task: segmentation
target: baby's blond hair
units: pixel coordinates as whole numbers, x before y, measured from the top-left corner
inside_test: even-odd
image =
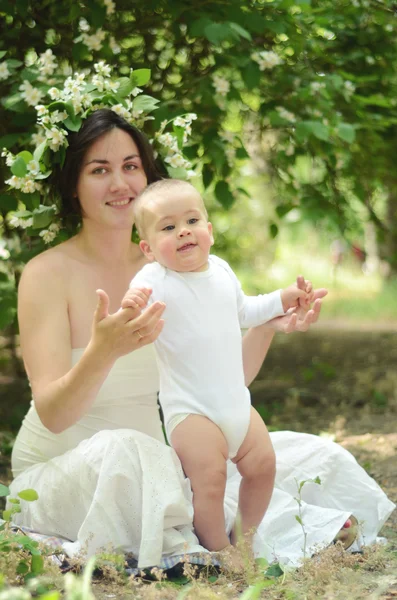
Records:
[[[208,218],[207,211],[203,199],[197,190],[189,183],[185,181],[176,179],[164,179],[153,183],[146,187],[134,200],[134,215],[136,228],[141,239],[145,239],[146,225],[145,218],[146,210],[150,201],[156,198],[165,196],[174,191],[182,191],[185,189],[187,194],[192,192],[200,198],[203,212],[206,218]]]

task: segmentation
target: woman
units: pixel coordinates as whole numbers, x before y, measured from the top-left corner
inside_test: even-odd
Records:
[[[19,289],[19,318],[22,352],[34,399],[14,445],[12,463],[15,479],[11,487],[12,494],[23,488],[35,488],[40,500],[24,505],[17,522],[44,534],[60,536],[72,542],[64,545],[70,553],[83,550],[91,554],[108,545],[132,552],[138,557],[140,568],[158,564],[164,555],[201,549],[192,531],[192,509],[190,488],[173,451],[165,445],[157,405],[158,379],[152,343],[162,329],[164,305],[156,302],[140,316],[134,309],[118,310],[128,284],[145,262],[139,247],[131,242],[132,201],[147,184],[159,178],[149,144],[140,133],[112,111],[104,109],[90,115],[78,133],[70,137],[65,164],[58,181],[65,216],[81,215],[82,225],[76,236],[36,257],[25,267]],[[280,447],[280,459],[288,464],[289,473],[281,471],[282,479],[257,540],[259,553],[270,558],[274,552],[286,562],[297,561],[303,552],[294,548],[293,540],[302,547],[302,531],[297,532],[295,490],[290,487],[293,478],[306,479],[319,474],[305,453],[308,442],[332,461],[333,469],[353,464],[350,476],[358,486],[363,474],[349,454],[312,436],[297,435],[293,438],[279,434],[274,438]],[[337,489],[324,499],[320,493],[314,504],[303,509],[309,546],[316,542],[329,543],[352,512],[358,513],[359,492],[353,490],[346,498]],[[273,331],[263,326],[247,333],[243,342],[244,361],[247,383],[255,376],[271,342]],[[318,318],[323,291],[319,290],[312,310],[305,314],[282,318],[273,323],[274,328],[283,330],[306,329]],[[225,508],[229,530],[236,516],[238,477],[231,468]],[[391,511],[391,505],[371,479],[380,516],[371,519],[375,534]],[[292,465],[291,458],[299,454],[300,465]],[[281,448],[292,439],[295,448]]]

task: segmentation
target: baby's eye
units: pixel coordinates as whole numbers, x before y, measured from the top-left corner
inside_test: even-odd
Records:
[[[164,227],[163,230],[164,231],[170,231],[174,229],[174,225],[168,225]]]
[[[189,225],[197,223],[200,220],[197,218],[190,218],[188,221],[188,223]]]

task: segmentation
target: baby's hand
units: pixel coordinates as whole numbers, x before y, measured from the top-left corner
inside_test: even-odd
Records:
[[[151,288],[141,287],[131,287],[126,293],[121,303],[121,308],[138,308],[142,309],[146,307],[147,303],[152,292]]]
[[[299,306],[309,306],[312,290],[307,291],[308,287],[306,285],[306,290],[301,289],[296,285],[294,284],[286,288],[281,291],[281,298],[284,312],[291,308],[295,308]]]

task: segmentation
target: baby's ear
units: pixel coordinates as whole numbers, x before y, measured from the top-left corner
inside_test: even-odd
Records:
[[[153,253],[149,244],[146,240],[142,240],[139,242],[139,246],[141,250],[148,259],[152,262],[155,260],[154,254]]]
[[[209,222],[207,223],[208,227],[208,231],[210,235],[211,241],[211,245],[215,244],[214,243],[213,229],[212,224],[212,223]]]

